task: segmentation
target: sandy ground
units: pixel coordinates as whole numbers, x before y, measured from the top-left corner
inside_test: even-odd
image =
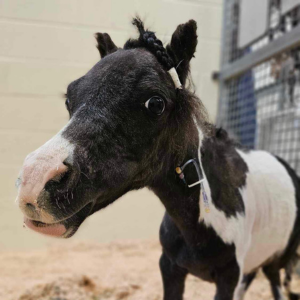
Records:
[[[49,248],[35,251],[9,252],[4,251],[0,252],[0,271],[1,275],[0,290],[0,299],[7,300],[117,300],[125,299],[136,300],[162,300],[162,289],[158,263],[160,252],[160,247],[157,241],[148,240],[146,241],[120,241],[107,244],[101,244],[86,242],[73,242],[58,244]],[[213,299],[215,289],[213,285],[203,282],[195,277],[189,276],[186,286],[185,300]],[[259,275],[246,296],[246,300],[263,300],[271,298],[268,284],[263,275]],[[300,279],[296,279],[293,286],[299,290],[300,284]]]

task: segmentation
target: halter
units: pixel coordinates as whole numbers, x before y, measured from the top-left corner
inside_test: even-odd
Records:
[[[203,182],[205,181],[204,172],[201,162],[200,163],[195,159],[190,159],[181,166],[177,167],[176,168],[175,170],[178,176],[188,188],[191,188],[197,185],[200,185],[202,193],[205,210],[206,214],[210,212],[209,202],[207,194],[206,194]],[[198,181],[195,182],[191,184],[188,184],[185,179],[184,170],[189,164],[193,164],[193,165],[196,170],[198,177]],[[176,89],[181,89],[183,88],[177,73],[176,69],[173,66],[168,72],[170,75],[174,83]],[[200,154],[200,145],[199,147],[199,160],[202,160],[201,159]]]
[[[181,166],[176,168],[175,170],[181,180],[190,188],[191,188],[197,185],[202,183],[204,180],[204,178],[201,171],[200,172],[200,167],[197,162],[196,159],[191,159],[189,160]],[[188,184],[185,179],[184,173],[184,169],[190,164],[194,164],[193,165],[195,168],[199,179],[198,181],[191,184]]]
[[[195,186],[200,184],[202,193],[205,210],[206,213],[210,213],[210,207],[208,197],[203,184],[205,180],[203,173],[202,166],[198,164],[197,160],[195,159],[191,159],[189,160],[181,166],[176,168],[175,170],[180,179],[184,182],[184,184],[188,186],[188,188],[191,188]],[[188,184],[185,179],[184,173],[184,169],[190,164],[193,164],[196,170],[199,180],[191,184]]]
[[[168,72],[170,75],[174,83],[176,89],[182,89],[182,85],[179,78],[178,74],[175,68],[173,68],[175,67],[171,68]]]
[[[205,188],[205,179],[206,181],[206,186],[208,183],[204,171],[201,160],[201,154],[200,150],[201,146],[201,136],[200,138],[198,152],[198,160],[194,158],[189,160],[183,164],[183,165],[176,168],[175,171],[176,172],[178,176],[188,188],[191,188],[197,185],[200,185],[202,196],[204,208],[205,213],[210,213],[210,202],[207,194]],[[198,177],[198,181],[195,182],[191,184],[188,184],[185,179],[184,173],[184,169],[190,164],[193,164],[196,170]]]

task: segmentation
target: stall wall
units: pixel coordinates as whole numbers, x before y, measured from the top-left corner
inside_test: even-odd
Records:
[[[22,228],[22,217],[14,203],[16,192],[14,183],[21,165],[25,156],[49,139],[67,122],[68,116],[64,106],[63,94],[69,82],[85,74],[99,59],[93,35],[96,32],[108,32],[119,47],[131,36],[137,36],[130,22],[133,16],[138,14],[144,19],[147,26],[156,32],[163,42],[168,42],[177,25],[193,18],[198,22],[198,31],[199,41],[196,57],[193,62],[192,70],[196,91],[208,108],[213,120],[216,114],[217,92],[217,84],[211,80],[211,72],[219,69],[219,59],[222,0],[127,0],[111,1],[91,0],[0,0],[0,176],[0,248],[19,247],[37,247],[51,241]],[[145,238],[157,236],[158,227],[164,210],[156,197],[146,190],[128,194],[125,198],[104,211],[93,216],[86,222],[75,238],[96,239],[100,241],[107,241],[118,238]]]

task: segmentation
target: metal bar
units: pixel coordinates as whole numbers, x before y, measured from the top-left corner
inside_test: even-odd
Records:
[[[220,51],[221,55],[220,64],[220,71],[225,62],[225,55],[226,33],[227,35],[226,28],[226,14],[228,6],[228,1],[230,0],[226,0],[224,1],[223,1],[222,22],[222,27],[221,44]],[[222,101],[226,98],[223,96],[226,90],[225,89],[224,85],[225,85],[223,80],[220,80],[220,75],[219,73],[218,79],[219,83],[218,94],[218,98],[219,100],[217,104],[217,110],[216,119],[215,121],[216,125],[220,127],[222,123],[221,116],[223,115],[222,112]]]
[[[242,58],[230,64],[225,65],[222,69],[220,75],[220,81],[227,81],[233,78],[238,76],[242,73],[267,60],[277,55],[282,52],[290,49],[300,44],[300,26],[297,26],[289,32],[280,37],[269,44],[260,49],[256,51],[246,55]]]

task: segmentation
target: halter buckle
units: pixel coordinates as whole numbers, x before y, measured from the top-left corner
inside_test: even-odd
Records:
[[[181,180],[190,188],[191,188],[197,185],[202,183],[204,180],[204,179],[200,170],[200,168],[196,160],[197,159],[190,159],[182,166],[176,168],[175,170]],[[198,181],[191,184],[187,184],[186,179],[185,181],[184,170],[191,162],[193,164],[195,168],[199,179]]]

